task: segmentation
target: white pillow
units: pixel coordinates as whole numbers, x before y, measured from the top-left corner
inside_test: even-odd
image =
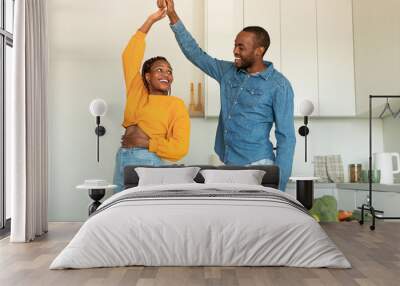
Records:
[[[205,180],[205,183],[233,183],[240,184],[257,185],[261,185],[264,176],[266,172],[261,170],[219,170],[211,169],[209,170],[204,170],[200,171]]]
[[[171,168],[154,168],[138,167],[134,169],[138,175],[139,179],[138,186],[153,185],[178,184],[190,183],[194,183],[194,179],[200,169],[199,167],[193,167]]]

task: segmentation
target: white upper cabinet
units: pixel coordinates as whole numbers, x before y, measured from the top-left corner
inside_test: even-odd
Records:
[[[234,41],[237,35],[243,28],[243,0],[219,0],[217,1],[205,0],[205,51],[212,57],[220,59],[233,61],[234,56],[233,55]],[[205,86],[206,104],[205,113],[206,117],[214,116],[218,116],[220,109],[220,91],[219,84],[213,79],[205,75]]]
[[[363,116],[368,115],[369,105],[369,95],[400,95],[400,0],[387,0],[383,1],[369,0],[353,0],[353,9],[355,62],[357,114]],[[379,116],[386,102],[383,100],[374,100],[373,105],[374,109],[373,116]],[[392,100],[391,103],[392,108],[397,111],[400,106],[396,106],[399,100]]]
[[[299,103],[304,99],[312,101],[315,107],[314,111],[312,115],[319,115],[318,84],[317,40],[316,23],[316,0],[281,0],[281,70],[291,83],[295,94],[295,115],[299,115],[298,110]]]
[[[335,117],[356,115],[354,72],[353,25],[352,0],[227,0],[215,1],[205,0],[205,29],[206,51],[212,56],[223,59],[232,59],[233,42],[238,32],[245,26],[259,25],[263,27],[269,32],[271,39],[271,45],[265,57],[266,61],[272,61],[275,67],[285,75],[291,83],[295,93],[295,115],[300,116],[298,111],[299,103],[305,99],[311,100],[315,107],[312,116],[330,116]],[[217,116],[220,110],[219,85],[213,80],[206,77],[206,116]]]
[[[267,30],[271,39],[271,45],[265,56],[265,60],[273,62],[275,68],[280,69],[281,61],[280,5],[280,0],[227,0],[215,1],[205,0],[205,51],[210,55],[220,59],[233,60],[233,54],[234,40],[237,34],[246,26],[261,26]],[[205,80],[206,108],[206,117],[218,116],[220,109],[220,100],[219,95],[220,91],[218,83],[206,75]]]
[[[272,62],[277,69],[280,70],[281,62],[281,41],[280,24],[281,20],[280,13],[280,0],[244,0],[243,6],[244,10],[243,12],[244,18],[244,26],[260,26],[267,30],[270,36],[271,44],[265,56],[265,60]]]
[[[352,1],[346,0],[317,0],[317,20],[318,66],[319,90],[320,116],[355,116],[356,110],[355,103],[354,64],[353,55],[354,51],[353,42],[352,7]]]

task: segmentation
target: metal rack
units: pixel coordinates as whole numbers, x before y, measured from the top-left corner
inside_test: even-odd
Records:
[[[372,223],[370,226],[370,230],[375,230],[375,223],[376,219],[384,219],[389,220],[396,219],[400,219],[400,217],[386,217],[383,215],[383,211],[375,209],[373,206],[372,193],[372,171],[371,173],[372,167],[372,100],[375,98],[380,99],[384,98],[387,100],[390,98],[399,98],[400,100],[400,95],[369,95],[369,168],[368,172],[369,192],[369,201],[365,204],[357,208],[361,209],[361,217],[360,222],[359,220],[360,225],[364,224],[364,211],[371,213],[372,219]],[[386,105],[384,110],[386,110]]]

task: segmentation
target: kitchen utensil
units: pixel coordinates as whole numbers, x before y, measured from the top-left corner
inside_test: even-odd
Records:
[[[349,174],[350,182],[353,183],[358,183],[361,181],[361,177],[362,165],[360,164],[350,164],[349,167]]]

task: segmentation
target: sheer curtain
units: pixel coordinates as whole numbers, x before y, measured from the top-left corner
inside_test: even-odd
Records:
[[[7,155],[6,159],[7,169],[6,178],[8,182],[7,187],[11,188],[11,242],[27,242],[32,240],[46,232],[48,228],[47,213],[47,194],[48,188],[47,173],[48,157],[47,134],[47,78],[48,58],[46,26],[47,22],[46,7],[46,0],[15,0],[14,43],[14,56],[13,89],[11,98],[7,98],[9,108],[6,114],[6,144]]]

